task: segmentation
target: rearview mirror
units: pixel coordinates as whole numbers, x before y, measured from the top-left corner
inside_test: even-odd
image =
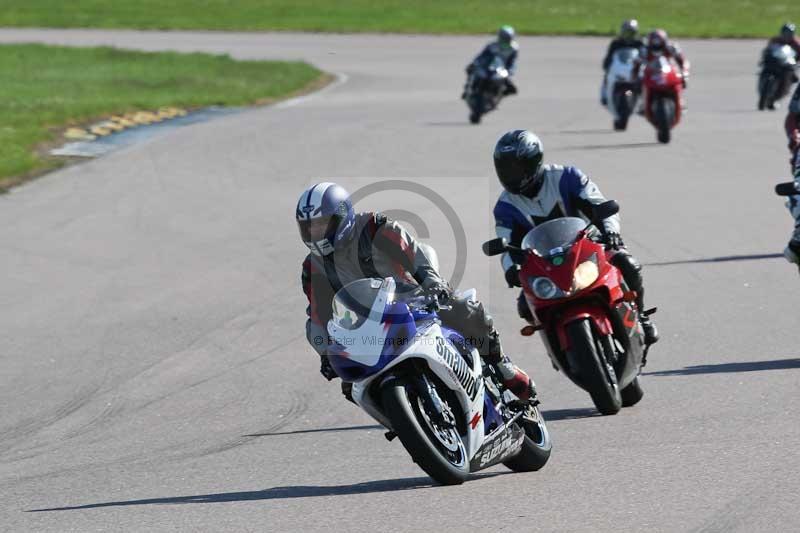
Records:
[[[598,223],[601,221],[618,213],[620,209],[619,205],[615,200],[610,200],[594,206],[592,214],[593,214],[593,222]]]
[[[483,243],[482,248],[483,253],[488,256],[494,256],[499,255],[506,252],[508,244],[506,238],[496,238],[491,240],[490,240]]]
[[[787,182],[783,183],[780,183],[775,186],[775,191],[777,195],[782,196],[791,196],[800,194],[800,189],[799,191],[796,185],[796,182]]]

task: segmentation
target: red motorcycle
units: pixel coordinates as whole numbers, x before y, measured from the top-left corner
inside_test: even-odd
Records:
[[[526,235],[520,248],[509,246],[505,239],[494,239],[483,244],[483,252],[489,256],[509,252],[525,255],[520,277],[525,297],[536,321],[522,329],[521,334],[528,336],[539,330],[554,368],[563,372],[578,386],[589,392],[597,409],[604,415],[616,414],[622,407],[632,406],[642,398],[643,393],[638,376],[645,362],[647,350],[636,304],[636,293],[628,289],[619,270],[609,262],[610,252],[592,238],[600,234],[597,229],[580,218],[566,217],[552,220],[537,226]],[[620,206],[610,201],[596,207],[594,220],[601,220],[616,213]]]
[[[684,85],[682,73],[673,62],[662,54],[647,63],[644,70],[643,82],[645,94],[645,115],[648,121],[656,128],[658,141],[662,143],[669,143],[671,135],[671,129],[677,125],[681,117],[681,95]]]

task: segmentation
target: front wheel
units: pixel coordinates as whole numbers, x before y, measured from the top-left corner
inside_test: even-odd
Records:
[[[426,411],[425,403],[413,387],[398,379],[384,385],[382,392],[382,400],[384,408],[394,431],[413,460],[429,475],[436,481],[444,485],[455,485],[463,483],[469,474],[469,463],[463,442],[455,426],[449,426],[435,422],[433,417]],[[442,400],[445,408],[449,409],[446,402]]]
[[[502,462],[505,466],[516,472],[538,471],[548,462],[552,448],[552,442],[543,417],[537,407],[532,406],[527,408],[525,413],[521,416],[518,424],[525,430],[525,437],[519,453],[512,458]]]
[[[604,415],[612,415],[618,413],[622,406],[622,400],[615,372],[604,352],[602,344],[596,337],[590,322],[587,318],[570,323],[566,327],[567,333],[571,347],[569,361],[577,364],[580,377],[588,391],[598,411]]]
[[[654,104],[654,111],[655,123],[657,131],[657,137],[658,141],[665,144],[670,142],[671,138],[671,129],[674,116],[672,108],[672,102],[663,97],[659,97]]]
[[[759,91],[758,110],[762,111],[766,108],[767,104],[767,100],[770,92],[770,87],[772,79],[770,75],[762,74],[759,81]]]

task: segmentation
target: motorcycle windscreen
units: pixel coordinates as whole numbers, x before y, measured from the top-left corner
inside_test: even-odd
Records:
[[[548,221],[535,227],[527,233],[522,242],[522,249],[531,250],[540,257],[547,257],[562,254],[573,244],[577,236],[588,224],[583,219],[575,217],[565,217]]]

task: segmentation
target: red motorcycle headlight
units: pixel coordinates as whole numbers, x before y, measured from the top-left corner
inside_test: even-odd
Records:
[[[575,271],[572,284],[571,293],[582,290],[590,286],[596,281],[599,276],[599,271],[596,254],[592,254],[589,259],[578,265]]]

